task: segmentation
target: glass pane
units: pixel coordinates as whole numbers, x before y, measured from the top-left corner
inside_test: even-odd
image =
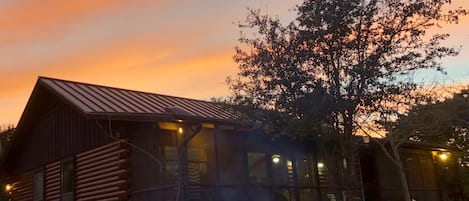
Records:
[[[244,183],[246,177],[245,172],[245,162],[243,146],[243,142],[242,135],[235,133],[218,133],[216,146],[218,147],[217,151],[218,157],[217,156],[219,169],[220,181],[223,184],[240,184]]]
[[[272,160],[272,176],[275,184],[280,185],[288,185],[289,183],[289,177],[291,174],[291,184],[293,184],[293,174],[292,161],[288,160],[284,155],[274,154],[271,156]]]
[[[74,173],[73,161],[67,161],[62,164],[62,193],[74,192],[74,183],[75,182]]]
[[[251,188],[247,189],[250,200],[261,201],[272,201],[271,196],[271,191],[268,190],[270,189],[264,188]]]
[[[164,146],[164,151],[163,156],[164,154],[164,160],[177,160],[178,156],[177,155],[177,148],[174,146]]]
[[[42,201],[43,199],[43,193],[44,195],[43,188],[44,183],[43,176],[43,171],[39,172],[34,175],[33,188],[33,200],[36,201]]]
[[[207,160],[207,153],[205,149],[199,148],[188,148],[187,151],[187,155],[188,161],[197,161],[201,162],[202,161],[206,162]]]
[[[311,201],[316,200],[318,199],[318,195],[316,190],[314,189],[303,189],[305,190],[300,190],[300,200],[303,201]]]
[[[297,168],[298,180],[300,185],[314,185],[315,175],[313,174],[314,172],[312,160],[310,156],[308,156],[300,155],[296,157],[296,164]]]
[[[274,200],[277,201],[296,201],[295,199],[295,195],[294,191],[286,189],[277,189],[274,193]]]
[[[249,152],[248,155],[249,178],[250,183],[261,183],[266,184],[268,183],[267,174],[267,168],[265,156],[265,153],[259,153]]]
[[[408,178],[409,186],[410,189],[422,189],[423,186],[421,178],[421,174],[420,170],[419,161],[417,156],[413,154],[406,154],[405,156],[405,160],[406,170]]]
[[[422,155],[424,154],[420,155],[420,161],[421,171],[423,182],[425,189],[429,189],[434,190],[438,188],[437,186],[435,169],[434,168],[434,164],[432,159],[430,155]]]
[[[207,163],[205,162],[188,162],[188,172],[189,182],[194,183],[200,183],[204,182],[204,184],[207,180]]]
[[[164,174],[164,175],[166,183],[173,183],[177,181],[178,173],[178,166],[177,161],[165,161],[164,167],[165,165]]]

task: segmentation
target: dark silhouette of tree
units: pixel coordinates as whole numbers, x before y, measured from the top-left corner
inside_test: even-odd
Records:
[[[15,132],[15,128],[13,125],[9,125],[3,128],[0,125],[0,137],[1,151],[3,152],[8,149],[8,148],[13,137]]]
[[[0,144],[1,146],[0,153],[1,158],[3,158],[6,150],[8,149],[15,132],[15,128],[13,125],[9,125],[3,128],[0,125]],[[3,200],[8,200],[6,195],[5,188],[4,188],[6,184],[6,179],[3,174],[1,174],[0,181],[0,185],[2,188],[2,190],[0,192],[0,201]],[[3,167],[2,170],[3,172]]]
[[[283,25],[279,19],[264,15],[258,10],[249,10],[246,22],[239,25],[243,32],[240,38],[241,45],[237,47],[234,59],[239,65],[239,74],[226,80],[232,92],[232,101],[239,106],[245,108],[248,116],[254,116],[261,120],[262,126],[273,133],[280,133],[300,137],[310,136],[315,138],[326,157],[329,185],[338,200],[352,200],[358,179],[355,168],[357,164],[354,136],[357,130],[357,125],[365,119],[375,121],[379,113],[380,103],[416,89],[417,84],[411,79],[405,79],[416,71],[424,69],[444,72],[439,61],[442,57],[458,55],[457,49],[440,45],[447,38],[449,34],[436,34],[429,37],[428,30],[437,27],[441,23],[457,23],[458,16],[467,14],[462,8],[444,13],[442,7],[451,2],[447,0],[307,0],[297,7],[297,18],[287,25]],[[407,191],[405,198],[410,201],[410,196]],[[251,32],[254,36],[248,37]]]

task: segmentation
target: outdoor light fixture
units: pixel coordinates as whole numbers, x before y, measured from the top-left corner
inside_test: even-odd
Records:
[[[181,127],[178,128],[178,133],[181,134],[183,133],[183,128]]]
[[[318,168],[320,169],[324,168],[324,163],[320,162],[318,162],[317,165]]]
[[[278,154],[273,154],[272,157],[272,162],[276,164],[280,162],[280,155]]]
[[[444,161],[448,160],[448,159],[451,155],[451,153],[450,152],[442,151],[433,151],[432,153],[434,157],[438,158],[439,160]]]
[[[438,157],[442,160],[444,161],[448,159],[449,155],[450,154],[445,153],[441,153],[437,155],[439,156]]]
[[[5,188],[6,192],[10,192],[12,190],[12,186],[10,184],[6,184]]]

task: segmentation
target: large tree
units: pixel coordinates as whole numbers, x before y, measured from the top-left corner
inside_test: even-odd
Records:
[[[237,104],[252,109],[248,111],[270,111],[260,118],[266,121],[267,127],[281,133],[315,136],[323,153],[328,155],[326,165],[329,172],[329,183],[338,200],[349,200],[357,180],[354,168],[356,162],[354,137],[358,123],[362,123],[363,119],[375,119],[380,103],[403,93],[408,93],[416,88],[414,80],[405,78],[414,72],[423,69],[443,71],[440,62],[441,57],[457,55],[457,50],[451,47],[445,47],[440,43],[450,35],[446,34],[429,35],[429,30],[438,27],[439,23],[445,22],[456,23],[460,15],[466,14],[466,10],[460,9],[444,13],[442,8],[451,0],[305,0],[302,4],[297,6],[297,18],[287,25],[283,25],[279,19],[264,15],[258,10],[250,10],[245,23],[239,24],[243,31],[234,58],[240,70],[237,76],[228,79],[228,83],[233,93],[233,101]],[[406,201],[411,199],[406,195]],[[374,118],[362,118],[366,116]]]

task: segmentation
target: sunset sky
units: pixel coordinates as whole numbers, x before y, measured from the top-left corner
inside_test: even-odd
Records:
[[[84,0],[74,1],[52,0],[0,0],[0,125],[16,124],[23,110],[38,76],[43,76],[151,92],[200,99],[207,99],[227,95],[228,89],[223,83],[226,77],[237,73],[237,68],[232,59],[239,34],[237,22],[244,20],[247,13],[246,7],[259,8],[265,13],[278,16],[283,19],[291,19],[295,14],[291,9],[301,0],[172,0],[137,0],[133,1],[119,0]],[[469,17],[464,17],[459,25],[444,26],[442,30],[453,35],[446,43],[453,46],[463,45],[459,56],[443,60],[443,64],[448,72],[448,76],[425,75],[425,79],[436,79],[449,83],[469,83]],[[469,8],[469,0],[455,0],[454,5]]]

